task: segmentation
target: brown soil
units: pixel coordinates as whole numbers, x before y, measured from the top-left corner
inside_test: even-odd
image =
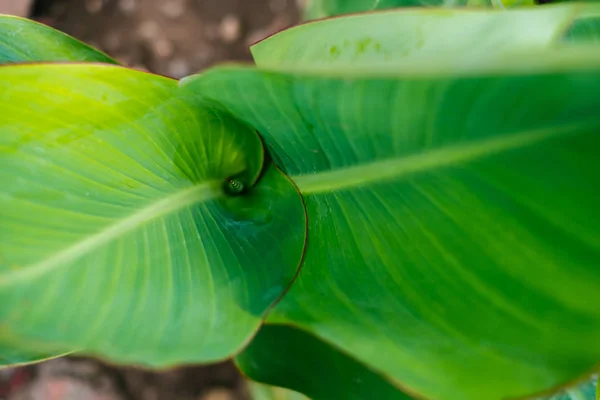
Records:
[[[158,73],[178,78],[197,72],[217,63],[229,61],[250,61],[248,46],[274,32],[295,24],[298,18],[297,0],[39,0],[34,12],[38,19],[72,35],[103,50],[128,66],[139,67]]]
[[[70,357],[50,361],[33,366],[3,371],[0,375],[0,399],[15,400],[228,400],[244,400],[248,398],[244,381],[233,365],[229,363],[175,369],[158,373],[134,368],[107,365],[92,359]]]
[[[249,45],[272,33],[295,24],[298,19],[298,0],[38,0],[33,6],[32,17],[78,38],[99,48],[128,66],[178,78],[197,72],[218,63],[230,61],[250,61]],[[240,400],[248,398],[243,380],[233,365],[229,362],[208,366],[189,367],[158,373],[132,368],[122,368],[106,365],[93,359],[65,358],[47,362],[36,366],[0,371],[0,400],[232,400]],[[30,0],[7,0],[14,6],[19,1]]]

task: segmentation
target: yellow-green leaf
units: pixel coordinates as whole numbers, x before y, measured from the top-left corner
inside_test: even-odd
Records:
[[[79,65],[25,65],[0,67],[0,260],[0,345],[32,354],[54,354],[74,350],[95,354],[117,361],[161,366],[223,359],[239,351],[253,336],[267,309],[291,283],[301,259],[305,237],[305,211],[295,187],[269,162],[264,163],[264,151],[258,133],[215,105],[179,89],[176,81],[119,67],[83,64]]]
[[[31,62],[48,62],[71,61],[117,63],[105,54],[75,39],[68,35],[53,29],[45,25],[26,19],[14,16],[0,15],[0,64]]]
[[[563,43],[588,42],[597,36],[600,5],[569,4],[500,12],[491,10],[431,9],[411,9],[361,14],[302,24],[269,37],[253,46],[251,50],[257,65],[265,68],[284,67],[300,71],[305,70],[337,71],[344,69],[371,71],[385,68],[392,73],[416,63],[430,69],[441,63],[449,70],[477,65],[504,66],[509,64],[510,54],[523,53],[556,47]]]

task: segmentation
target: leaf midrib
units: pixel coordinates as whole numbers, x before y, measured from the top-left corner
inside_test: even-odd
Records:
[[[457,145],[428,150],[418,154],[403,155],[396,158],[345,167],[309,174],[298,175],[290,177],[303,195],[316,194],[341,190],[397,179],[440,168],[463,163],[513,150],[527,147],[557,137],[587,132],[591,129],[600,128],[600,121],[594,120],[590,122],[565,125],[553,128],[548,128],[522,132],[482,140],[466,142]]]
[[[298,175],[290,177],[303,195],[331,192],[400,178],[452,165],[463,163],[487,156],[492,156],[503,152],[531,146],[549,139],[588,131],[594,128],[600,128],[600,121],[594,121],[523,132],[450,146],[395,158],[320,172],[312,174]],[[16,284],[34,279],[69,263],[150,221],[190,205],[214,199],[223,195],[218,182],[211,181],[201,183],[161,199],[110,225],[98,232],[81,240],[41,261],[0,275],[0,287]]]
[[[222,196],[223,192],[220,188],[218,181],[208,181],[184,189],[152,203],[130,215],[71,245],[34,264],[0,274],[0,287],[17,284],[35,279],[71,262],[87,254],[153,220],[191,205],[215,199]]]

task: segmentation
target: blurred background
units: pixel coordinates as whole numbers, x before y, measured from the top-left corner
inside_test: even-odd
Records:
[[[126,65],[177,78],[199,71],[216,63],[231,61],[250,61],[248,46],[275,32],[297,23],[300,0],[0,0],[0,13],[26,16],[65,32],[111,55]]]
[[[198,72],[217,63],[236,61],[251,61],[248,48],[252,43],[298,22],[298,10],[303,2],[298,0],[0,0],[0,14],[13,14],[31,18],[65,32],[108,53],[125,65],[177,78]],[[0,371],[0,400],[247,400],[248,396],[243,379],[230,362],[207,366],[186,367],[157,373],[136,368],[123,368],[84,358],[63,358],[32,366]]]

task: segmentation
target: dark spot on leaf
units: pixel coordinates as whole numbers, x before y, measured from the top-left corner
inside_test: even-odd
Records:
[[[341,53],[337,46],[332,46],[330,49],[330,55],[335,59],[337,59],[340,55]]]
[[[367,39],[360,40],[356,45],[356,54],[362,54],[366,52],[372,40],[371,38],[365,38]]]

